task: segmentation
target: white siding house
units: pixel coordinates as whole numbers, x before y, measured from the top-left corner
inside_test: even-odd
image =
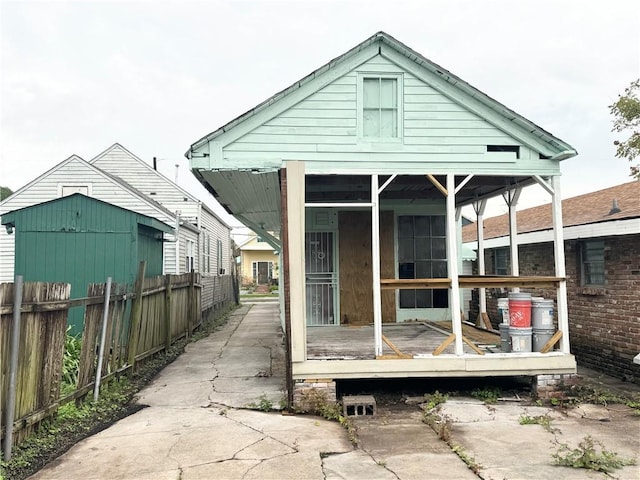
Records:
[[[115,143],[90,161],[92,165],[119,177],[134,187],[144,195],[163,205],[167,209],[180,217],[182,227],[188,224],[197,229],[197,236],[179,244],[179,264],[175,273],[183,273],[190,270],[190,266],[204,277],[210,276],[227,275],[231,273],[231,246],[230,227],[201,201],[169,179],[138,157],[119,144]],[[171,265],[164,265],[167,271],[171,270]],[[171,252],[167,252],[166,259],[171,258]],[[167,249],[176,248],[168,244]]]
[[[30,206],[75,193],[80,193],[157,219],[169,225],[176,225],[176,218],[173,213],[158,203],[141,194],[125,182],[99,169],[77,156],[73,155],[15,192],[0,204],[0,215],[18,209]],[[0,282],[13,282],[15,248],[13,235],[2,229],[0,233]],[[197,232],[192,229],[183,229],[183,237],[197,239]],[[167,243],[171,243],[172,238],[168,234]]]

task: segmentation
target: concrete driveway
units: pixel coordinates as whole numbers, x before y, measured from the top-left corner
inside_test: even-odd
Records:
[[[564,479],[609,478],[606,474],[551,465],[551,456],[559,441],[575,446],[587,434],[600,441],[609,450],[640,461],[640,419],[629,408],[586,406],[562,412],[547,408],[508,404],[489,406],[472,399],[455,398],[441,406],[441,413],[450,423],[450,445],[440,440],[433,430],[422,422],[422,411],[415,406],[379,406],[377,417],[360,417],[354,421],[358,430],[359,448],[354,448],[340,424],[312,416],[293,416],[247,409],[251,406],[278,407],[284,396],[284,358],[277,302],[261,302],[236,309],[226,326],[209,337],[188,346],[184,354],[159,374],[138,396],[138,403],[149,406],[80,443],[32,477],[36,479],[344,479],[521,479],[560,478]],[[538,425],[519,425],[522,415],[550,417],[552,429]],[[620,479],[640,479],[639,466],[628,466],[613,473]],[[466,464],[476,467],[476,474]]]

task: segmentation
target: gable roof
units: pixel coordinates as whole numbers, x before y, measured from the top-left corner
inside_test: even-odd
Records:
[[[217,219],[220,223],[229,228],[229,225],[225,222],[202,201],[184,189],[136,155],[117,142],[98,154],[88,162],[94,164],[107,155],[115,150],[119,150],[124,153],[147,170],[149,174],[154,175],[175,189],[195,203],[200,203],[203,209],[204,209],[211,215]],[[111,175],[114,177],[119,178],[115,175]],[[131,187],[131,184],[126,183]],[[139,193],[144,195],[141,191]]]
[[[566,227],[640,218],[640,180],[627,183],[563,200],[562,205],[563,226]],[[516,217],[518,233],[527,233],[552,229],[552,208],[551,203],[515,212]],[[489,239],[509,236],[509,218],[508,213],[500,216],[484,219],[484,239]],[[477,228],[475,222],[462,228],[462,242],[468,242],[477,241]],[[616,213],[610,213],[615,199],[620,210]]]
[[[441,80],[441,85],[431,85],[449,97],[450,90],[455,90],[469,100],[478,102],[498,115],[505,122],[499,127],[505,130],[517,130],[515,137],[528,137],[536,143],[546,145],[549,151],[554,152],[552,159],[561,160],[577,155],[576,150],[571,146],[482,92],[460,78],[405,45],[387,33],[380,31],[345,53],[339,56],[288,87],[272,96],[247,112],[237,117],[218,129],[196,141],[184,155],[188,158],[192,158],[192,153],[198,149],[275,104],[336,67],[352,60],[361,52],[378,43],[380,46],[376,54],[381,52],[380,48],[384,45],[422,67]],[[443,86],[448,87],[449,92],[443,90]]]
[[[9,203],[15,198],[44,179],[56,172],[63,169],[72,162],[79,162],[85,167],[93,171],[104,178],[108,181],[117,185],[151,207],[163,213],[171,218],[175,218],[175,214],[157,202],[142,193],[118,177],[110,174],[78,156],[74,154],[69,157],[22,187],[15,192],[0,203],[0,207]]]

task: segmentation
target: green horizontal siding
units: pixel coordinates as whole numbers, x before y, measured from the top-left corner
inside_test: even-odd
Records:
[[[557,164],[541,165],[537,154],[531,157],[523,146],[519,160],[514,153],[499,154],[487,152],[487,145],[520,145],[520,142],[410,73],[383,56],[377,55],[308,97],[248,132],[230,144],[223,147],[224,155],[223,166],[232,168],[253,162],[260,158],[279,161],[292,159],[310,162],[306,168],[321,172],[335,170],[337,162],[349,162],[350,168],[370,171],[375,162],[391,162],[380,171],[414,171],[416,162],[424,162],[441,172],[467,173],[471,171],[478,173],[518,172],[555,173],[559,170]],[[358,138],[357,119],[357,85],[359,73],[372,74],[403,74],[402,123],[403,137],[397,141],[383,142]]]
[[[85,297],[88,283],[104,283],[109,276],[117,283],[134,284],[138,261],[147,260],[147,276],[162,274],[162,237],[160,231],[138,224],[139,214],[79,195],[74,195],[20,210],[10,214],[15,227],[15,273],[24,277],[25,281],[66,282],[71,284],[71,298]],[[82,332],[83,309],[79,307],[70,310],[69,321],[74,333]]]

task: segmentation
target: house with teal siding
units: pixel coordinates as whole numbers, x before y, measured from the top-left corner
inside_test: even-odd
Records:
[[[543,383],[575,373],[576,367],[569,340],[560,194],[560,162],[578,154],[574,148],[384,32],[379,32],[240,116],[193,143],[187,152],[192,172],[229,212],[281,252],[282,321],[290,360],[289,403],[298,402],[304,389],[324,386],[330,396],[341,379],[424,377],[462,377],[527,375]],[[553,209],[554,274],[546,277],[519,276],[516,247],[513,251],[511,275],[487,276],[481,264],[477,275],[462,275],[461,207],[472,205],[481,224],[487,199],[503,196],[508,200],[512,222],[511,241],[516,242],[515,205],[524,186],[540,184],[550,196]],[[463,290],[499,287],[517,290],[528,285],[552,287],[557,291],[558,334],[547,352],[506,353],[490,346],[461,317]]]
[[[163,267],[163,235],[173,233],[173,228],[155,219],[75,192],[71,195],[2,214],[2,226],[15,237],[15,275],[21,275],[26,282],[62,282],[71,284],[71,298],[86,297],[89,283],[105,283],[109,276],[114,283],[133,285],[135,281],[139,262],[146,261],[146,277],[161,275]],[[83,308],[77,307],[70,310],[69,321],[74,333],[81,333],[83,325]]]

